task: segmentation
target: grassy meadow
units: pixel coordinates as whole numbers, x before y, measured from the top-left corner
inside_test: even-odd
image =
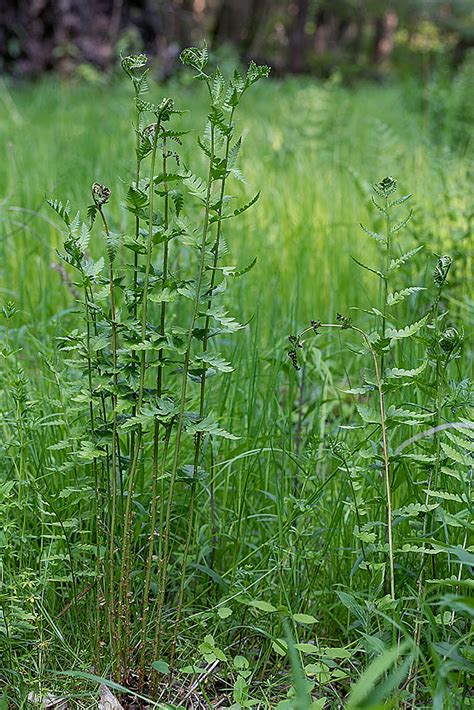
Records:
[[[246,181],[229,177],[232,210],[262,192],[253,207],[223,223],[218,263],[250,271],[226,279],[218,303],[245,328],[216,332],[208,348],[234,367],[203,359],[222,371],[209,379],[203,405],[215,422],[206,429],[202,406],[178,445],[179,413],[132,422],[149,408],[186,382],[183,410],[199,408],[201,370],[186,369],[187,348],[178,343],[166,363],[165,389],[154,390],[152,337],[163,313],[160,283],[163,221],[147,222],[150,189],[143,183],[143,212],[124,209],[130,184],[135,180],[133,89],[127,80],[91,85],[50,78],[37,83],[0,88],[0,264],[2,364],[0,478],[0,708],[35,707],[34,697],[67,697],[68,707],[96,708],[98,683],[105,681],[126,707],[459,708],[472,707],[472,530],[472,344],[472,144],[457,141],[437,123],[440,113],[413,83],[348,87],[306,79],[262,80],[244,96],[236,114],[234,140],[243,137],[238,166]],[[88,284],[98,303],[84,316],[80,278],[59,256],[68,230],[46,199],[68,200],[85,222],[94,181],[112,190],[103,208],[111,234],[131,235],[137,219],[156,236],[150,262],[150,305],[142,317],[145,252],[131,298],[123,285],[130,276],[131,252],[114,251],[110,279],[100,201],[87,250],[95,261],[104,256],[104,270]],[[204,179],[208,155],[196,146],[209,110],[205,86],[188,78],[149,90],[149,102],[170,95],[185,113],[172,118],[173,128],[192,131],[181,137],[179,171],[189,167]],[[209,321],[198,311],[201,285],[193,285],[168,302],[165,320],[173,343],[185,334],[195,294],[197,322]],[[194,254],[213,257],[205,242],[200,252],[189,231],[170,241],[169,274],[195,274]],[[191,223],[207,225],[206,204],[185,194],[185,209]],[[143,338],[126,351],[128,320],[144,320]],[[122,379],[132,383],[143,366],[143,378],[127,399]],[[168,194],[156,189],[155,210],[167,210]],[[112,282],[118,312],[111,318],[107,298]],[[408,193],[413,197],[393,206],[390,219],[382,209]],[[155,468],[153,451],[158,441],[165,454]],[[207,338],[192,330],[194,353]],[[142,179],[150,174],[149,154],[143,160]],[[162,344],[157,354],[159,371],[165,370]],[[222,203],[210,231],[222,221]]]

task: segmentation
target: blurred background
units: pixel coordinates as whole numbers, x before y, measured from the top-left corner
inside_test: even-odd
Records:
[[[36,77],[44,72],[56,70],[67,76],[78,73],[90,78],[97,72],[112,72],[116,65],[118,52],[144,51],[154,58],[161,80],[177,71],[179,53],[182,48],[206,39],[212,47],[230,60],[251,58],[271,64],[274,74],[310,74],[323,78],[338,74],[347,83],[360,79],[380,79],[392,73],[402,76],[416,72],[426,79],[433,70],[454,71],[464,62],[469,51],[474,45],[474,0],[1,0],[0,5],[0,69],[18,77]]]

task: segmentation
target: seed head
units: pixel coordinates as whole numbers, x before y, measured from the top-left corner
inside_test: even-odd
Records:
[[[92,196],[95,204],[98,208],[107,203],[111,194],[111,190],[107,187],[96,182],[94,182],[91,188]]]
[[[310,323],[311,327],[313,330],[315,334],[319,334],[319,332],[318,330],[321,326],[321,321],[319,320],[311,320]]]

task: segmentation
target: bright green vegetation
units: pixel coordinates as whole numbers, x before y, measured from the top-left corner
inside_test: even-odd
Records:
[[[139,191],[128,190],[136,178],[133,85],[121,81],[106,87],[62,85],[53,80],[5,93],[0,131],[14,146],[0,166],[1,206],[2,369],[0,475],[0,689],[15,707],[25,707],[28,693],[70,693],[78,707],[93,707],[97,694],[91,672],[153,699],[187,707],[225,697],[225,705],[291,708],[469,707],[472,677],[472,450],[472,228],[472,146],[439,121],[437,106],[422,101],[411,85],[363,86],[352,90],[304,81],[260,81],[243,96],[234,123],[213,82],[214,120],[198,149],[209,101],[204,83],[187,81],[147,92],[141,126],[159,124],[138,139],[142,147]],[[47,197],[72,203],[70,215],[46,205]],[[240,134],[244,141],[235,164],[217,162],[229,156]],[[251,200],[258,190],[261,198],[234,219],[222,218]],[[151,206],[147,179],[153,161],[156,188]],[[214,268],[228,266],[225,291],[208,294],[227,272]],[[163,94],[191,113],[175,115]],[[178,145],[169,132],[191,129]],[[95,220],[89,235],[88,207],[93,203]],[[86,229],[72,223],[78,208]],[[245,329],[221,316],[227,310]],[[132,245],[140,245],[137,272]],[[174,182],[162,178],[170,172],[181,174]],[[180,152],[179,167],[168,150]]]

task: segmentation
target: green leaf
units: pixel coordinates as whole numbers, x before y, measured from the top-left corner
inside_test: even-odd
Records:
[[[251,270],[255,265],[257,261],[257,256],[249,264],[249,265],[241,269],[238,269],[234,266],[230,266],[216,267],[217,269],[222,271],[223,275],[227,277],[235,277],[233,278],[239,277],[245,274]]]
[[[114,261],[119,248],[123,241],[121,233],[112,232],[108,232],[110,233],[105,235],[108,257],[110,262]]]
[[[138,54],[134,55],[128,55],[121,58],[121,65],[122,69],[128,73],[132,70],[134,70],[146,67],[147,61],[147,56],[144,54]]]
[[[208,365],[213,369],[222,372],[232,372],[234,369],[232,365],[218,354],[216,353],[206,351],[196,355],[195,360],[204,362]]]
[[[81,449],[77,454],[79,458],[87,462],[91,462],[97,458],[106,457],[106,452],[96,447],[93,442],[84,439],[81,443]]]
[[[322,697],[315,701],[313,701],[310,707],[310,710],[323,710],[325,709],[328,702],[328,698],[326,697]]]
[[[193,665],[187,665],[180,669],[180,672],[186,675],[198,675],[206,672],[206,668],[201,666]]]
[[[205,202],[207,198],[207,192],[208,188],[207,183],[198,176],[194,175],[191,171],[187,171],[182,177],[182,180],[185,186],[188,188],[189,192],[203,202]]]
[[[417,292],[427,290],[423,287],[408,287],[398,292],[393,292],[388,294],[386,302],[388,306],[391,306],[399,303],[412,294]]]
[[[274,639],[272,642],[272,647],[275,652],[276,653],[281,656],[286,656],[288,647],[285,639]]]
[[[390,208],[394,207],[402,204],[412,197],[411,193],[390,202],[389,205]]]
[[[313,624],[317,623],[317,619],[313,616],[308,614],[296,613],[292,615],[293,620],[297,622],[297,623],[308,624]]]
[[[474,598],[465,596],[455,595],[446,595],[442,600],[442,604],[449,607],[451,610],[456,611],[461,613],[465,613],[474,619]],[[470,670],[471,674],[474,670],[474,666],[472,663]]]
[[[224,333],[230,333],[235,332],[243,328],[244,326],[236,321],[233,317],[226,315],[229,313],[222,307],[214,307],[200,314],[201,315],[206,316],[208,315],[218,321],[220,325],[219,332]]]
[[[251,61],[248,68],[245,81],[245,88],[247,88],[262,78],[267,78],[270,73],[270,67],[266,65],[258,65],[253,61]]]
[[[109,343],[109,336],[105,334],[97,336],[91,336],[89,340],[90,348],[91,352],[97,352],[107,347]]]
[[[224,97],[225,87],[226,87],[224,78],[221,71],[219,67],[217,67],[214,74],[212,82],[212,98],[215,103],[220,103]]]
[[[154,661],[151,665],[153,669],[159,673],[164,674],[168,674],[170,670],[169,665],[167,662],[160,660],[156,661]]]
[[[396,662],[406,651],[410,645],[406,642],[386,650],[372,662],[357,681],[351,687],[348,702],[346,706],[347,710],[368,710],[371,708],[375,708],[380,696],[377,685],[379,679],[389,672]],[[398,675],[392,674],[382,683],[384,699],[403,679],[399,679]],[[395,679],[395,683],[386,683],[391,678]],[[408,665],[405,670],[408,671]]]
[[[158,293],[149,294],[149,301],[157,303],[167,303],[174,302],[178,298],[179,294],[178,288],[176,284],[172,283],[168,285],[164,285]]]
[[[86,211],[88,221],[89,223],[89,228],[92,229],[92,227],[95,221],[97,214],[98,210],[97,205],[93,204],[87,207],[87,213]]]
[[[142,408],[140,412],[133,416],[131,416],[122,423],[120,427],[123,431],[139,427],[149,427],[157,421],[163,424],[169,423],[178,414],[178,409],[172,400],[164,398],[160,398],[153,403]]]
[[[200,466],[195,467],[194,464],[185,464],[178,469],[179,479],[189,482],[206,479],[208,477],[208,473],[205,469]]]
[[[145,209],[148,204],[148,197],[146,193],[142,190],[135,187],[131,185],[128,190],[126,195],[125,202],[125,206],[127,210],[135,214],[141,210]]]
[[[389,265],[389,271],[395,270],[400,268],[404,264],[423,248],[423,245],[408,251],[403,254],[403,255],[396,259],[392,259]]]
[[[360,416],[365,423],[375,424],[374,423],[380,424],[381,421],[379,412],[375,412],[368,407],[368,406],[358,402],[356,402],[356,408]]]
[[[473,466],[473,458],[465,455],[453,447],[446,443],[442,442],[441,445],[442,448],[447,457],[459,464],[463,466]]]
[[[310,690],[312,686],[306,680],[300,658],[296,651],[297,646],[294,642],[291,626],[287,618],[284,618],[283,621],[285,633],[287,639],[288,653],[290,661],[292,674],[293,686],[295,691],[296,707],[301,710],[305,710],[311,705],[311,699]]]
[[[423,422],[429,420],[434,416],[432,412],[422,413],[418,411],[409,410],[402,407],[397,407],[394,405],[390,405],[386,412],[387,419],[396,420],[406,424],[411,424]]]
[[[71,206],[68,200],[64,205],[61,201],[57,200],[48,199],[47,202],[50,207],[54,210],[67,226],[71,225],[70,224],[70,216]]]
[[[245,656],[239,655],[238,655],[234,657],[233,661],[233,665],[236,670],[245,670],[243,671],[248,670],[250,665],[248,660]]]
[[[189,434],[194,436],[195,434],[200,433],[234,440],[238,440],[240,438],[232,434],[221,428],[210,414],[196,423],[189,424],[186,430]]]
[[[319,649],[316,645],[308,643],[296,643],[294,646],[295,648],[304,654],[318,654],[320,653]]]
[[[379,243],[384,245],[388,244],[386,238],[378,233],[371,230],[367,228],[361,223],[360,222],[360,226],[365,233],[373,239]]]
[[[341,660],[351,658],[355,654],[356,650],[350,650],[346,648],[338,647],[331,648],[326,648],[322,649],[321,654],[324,657]]]
[[[188,566],[199,571],[206,575],[216,584],[222,587],[227,587],[227,581],[220,576],[215,570],[213,570],[206,565],[204,565],[197,563],[190,563]]]
[[[277,608],[270,603],[262,600],[251,600],[246,602],[248,606],[250,606],[261,611],[268,613],[272,613],[277,612]]]
[[[162,120],[167,120],[172,110],[173,103],[171,99],[167,98],[164,98],[159,105],[146,101],[145,101],[139,97],[136,97],[136,104],[138,111],[142,112],[146,112],[153,113]]]
[[[466,451],[470,452],[474,452],[474,440],[459,436],[449,431],[444,432],[448,438],[454,443]],[[474,429],[474,424],[472,426]]]
[[[433,504],[412,503],[408,505],[393,511],[393,515],[402,516],[400,517],[408,518],[417,517],[420,513],[424,513],[429,512],[436,509],[441,504],[437,503]]]
[[[90,230],[86,223],[82,223],[80,229],[79,233],[77,237],[77,242],[82,252],[86,251],[89,245],[90,237]]]
[[[237,216],[248,210],[251,207],[257,202],[260,196],[260,192],[257,192],[255,196],[249,201],[242,206],[234,210],[233,215]]]
[[[218,616],[222,619],[226,619],[232,615],[232,609],[228,607],[219,607],[217,611]]]
[[[351,259],[358,265],[362,268],[374,274],[383,279],[385,279],[385,275],[380,271],[372,268],[368,266],[361,262],[353,256],[351,254]]]
[[[217,647],[216,647],[214,639],[212,635],[206,635],[203,642],[198,646],[199,650],[203,656],[207,663],[212,663],[216,660],[225,661],[227,660],[225,655],[223,651]]]
[[[387,369],[386,373],[386,377],[390,379],[408,378],[412,378],[417,376],[423,372],[426,368],[428,364],[428,361],[426,361],[417,368],[411,369],[412,370],[397,368]]]
[[[424,327],[427,322],[429,318],[429,314],[428,314],[418,321],[406,326],[406,327],[398,330],[389,328],[386,332],[386,337],[392,340],[398,340],[408,338],[414,335],[418,332]]]
[[[240,151],[243,139],[239,138],[229,152],[227,162],[227,167],[230,168],[234,167],[236,163],[238,155]]]
[[[202,48],[190,47],[183,50],[180,55],[180,59],[182,63],[195,69],[199,72],[198,76],[203,75],[203,71],[207,64],[209,59],[207,44],[204,42]]]
[[[175,207],[176,215],[180,216],[179,215],[183,208],[184,204],[184,198],[182,193],[178,189],[174,189],[169,192],[169,195],[173,201]]]
[[[411,210],[407,217],[401,221],[398,225],[393,226],[390,230],[391,234],[395,234],[396,233],[404,228],[411,218],[413,214],[413,210]]]

